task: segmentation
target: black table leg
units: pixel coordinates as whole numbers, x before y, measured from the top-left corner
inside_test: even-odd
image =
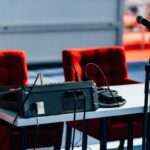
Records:
[[[149,129],[150,124],[150,120],[148,119],[147,134],[146,147],[145,146],[146,150],[150,150],[150,127]]]
[[[21,141],[20,150],[26,150],[27,146],[27,131],[26,127],[22,127],[21,130]]]
[[[107,148],[107,119],[106,118],[102,118],[101,120],[100,118],[100,128],[101,132],[100,137],[101,135],[100,140],[101,138],[100,143],[100,150],[106,150]]]
[[[148,147],[149,144],[148,143],[149,139],[150,135],[149,137],[150,132],[149,134],[150,131],[148,127],[149,127],[149,120],[147,111],[147,107],[148,103],[144,106],[144,132],[142,140],[142,150],[149,150]]]
[[[87,150],[87,133],[85,132],[83,132],[82,139],[82,150]]]
[[[127,149],[129,150],[133,150],[133,122],[132,118],[129,118],[128,123],[128,142]]]
[[[124,147],[125,139],[122,139],[118,142],[120,142],[119,145],[118,150],[124,150]]]
[[[88,137],[87,133],[88,127],[88,120],[83,120],[83,127],[84,127],[82,135],[82,150],[87,150],[87,143]]]
[[[54,150],[61,150],[61,145],[55,145],[54,148]]]
[[[66,125],[66,133],[65,146],[65,150],[70,150],[71,144],[72,132],[72,128],[68,125]]]
[[[144,132],[142,144],[143,144],[142,146],[142,150],[149,150],[149,144],[150,146],[149,141],[149,133],[150,135],[149,130],[149,123],[150,125],[149,120],[149,115],[148,111],[149,105],[149,89],[150,73],[150,65],[145,65],[145,85],[144,94],[145,92],[144,101]]]

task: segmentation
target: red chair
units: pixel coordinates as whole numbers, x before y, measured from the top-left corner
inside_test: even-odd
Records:
[[[27,68],[25,58],[25,54],[23,51],[19,51],[15,50],[14,51],[8,50],[5,51],[1,50],[0,53],[0,85],[26,85],[28,80],[27,77]],[[11,148],[11,143],[10,130],[10,126],[5,123],[1,121],[0,124],[0,149],[3,150],[10,150]]]
[[[90,63],[94,63],[98,65],[104,72],[108,81],[109,85],[117,85],[130,84],[139,83],[135,81],[128,78],[128,74],[126,61],[125,57],[124,48],[115,46],[114,47],[94,48],[80,48],[68,49],[63,51],[63,64],[64,68],[65,80],[68,81],[77,80],[77,77],[80,81],[85,79],[85,68],[86,64]],[[112,118],[108,119],[107,141],[120,140],[124,141],[123,140],[128,138],[128,123],[126,118],[125,120],[125,117],[113,119]],[[103,132],[100,128],[101,123],[100,119],[93,119],[91,120],[87,120],[87,134],[101,141],[103,137],[99,135]],[[100,73],[94,66],[89,66],[88,72],[90,79],[94,80],[97,84],[99,86],[106,85],[102,75]],[[75,128],[81,131],[84,131],[84,123],[81,121],[78,121],[74,122],[68,123],[68,129],[71,127]],[[142,127],[140,123],[134,122],[134,135],[137,137],[142,135],[141,130],[137,130]],[[106,149],[106,142],[102,148]],[[120,145],[121,148],[124,145]],[[140,121],[141,123],[141,120],[137,120]],[[68,147],[65,148],[68,149]]]
[[[0,53],[0,85],[26,85],[28,81],[27,71],[27,67],[26,63],[25,54],[23,51],[15,50],[4,50],[6,51],[1,50]]]
[[[14,85],[16,86],[27,85],[28,81],[27,71],[26,54],[21,50],[1,50],[0,53],[0,85]],[[62,123],[58,123],[56,124],[39,126],[39,131],[38,133],[39,139],[37,142],[38,145],[35,145],[34,143],[36,127],[29,127],[27,128],[27,132],[28,142],[27,143],[29,148],[35,146],[39,147],[44,146],[50,146],[54,145],[55,149],[59,149],[61,144],[62,135],[63,129],[63,125]],[[10,149],[16,150],[20,150],[21,144],[20,146],[21,140],[21,135],[20,128],[13,127],[5,122],[1,121],[0,124],[0,150],[12,150]]]
[[[125,48],[125,50],[130,50],[128,51],[135,50],[133,51],[138,50],[136,51],[149,50],[150,48],[150,41],[149,36],[150,38],[150,32],[146,31],[142,32],[125,32],[123,35],[123,45]]]

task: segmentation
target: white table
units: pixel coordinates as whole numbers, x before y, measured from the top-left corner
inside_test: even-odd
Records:
[[[130,85],[126,85],[114,86],[110,86],[110,88],[118,91],[119,95],[120,95],[126,99],[127,103],[123,106],[115,108],[99,108],[98,110],[90,112],[86,112],[86,119],[100,118],[107,117],[118,116],[127,115],[131,115],[135,114],[142,113],[144,109],[144,84],[134,84]],[[66,122],[74,120],[73,117],[73,113],[69,113],[71,114],[54,115],[50,116],[46,116],[38,117],[38,120],[39,124],[55,123],[60,122]],[[35,117],[28,118],[24,118],[18,117],[15,123],[16,126],[19,127],[27,126],[36,125],[37,121]],[[13,121],[16,114],[15,112],[9,111],[4,109],[0,109],[0,119],[1,119],[12,124]],[[82,120],[83,118],[83,113],[77,113],[76,116],[76,120]]]
[[[133,84],[131,85],[126,85],[114,86],[110,86],[110,88],[118,91],[119,95],[120,95],[125,98],[127,102],[124,106],[113,108],[100,108],[95,111],[90,112],[86,112],[86,119],[100,118],[104,118],[103,121],[103,130],[104,134],[103,138],[106,134],[106,124],[107,124],[105,120],[106,117],[120,116],[127,115],[131,115],[143,113],[144,109],[144,84]],[[69,114],[55,115],[38,117],[38,124],[48,124],[60,122],[64,122],[73,121],[74,119],[74,114],[72,113]],[[25,118],[18,117],[15,123],[15,126],[20,127],[22,127],[22,129],[27,126],[36,125],[37,123],[37,117]],[[17,113],[3,109],[0,109],[0,119],[1,119],[12,124]],[[131,147],[133,146],[132,133],[132,129],[129,133],[131,132],[131,134],[128,138],[129,143],[129,147]],[[83,113],[81,112],[76,114],[76,120],[83,120]],[[84,150],[87,144],[86,142],[82,142],[85,143],[81,146]],[[103,144],[105,148],[106,141],[106,138],[104,138]],[[22,149],[24,150],[25,148],[24,143]],[[83,141],[86,137],[87,136],[83,137]],[[23,142],[24,140],[24,134],[23,136]],[[83,134],[86,135],[86,133]]]

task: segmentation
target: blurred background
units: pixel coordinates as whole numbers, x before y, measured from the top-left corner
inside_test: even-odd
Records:
[[[137,23],[136,18],[139,15],[144,17],[150,21],[150,0],[73,0],[8,0],[0,0],[0,50],[5,50],[9,49],[14,50],[25,50],[27,56],[29,83],[34,83],[37,73],[41,72],[44,78],[43,79],[45,83],[62,82],[64,81],[64,76],[62,60],[62,51],[71,48],[84,48],[120,45],[124,47],[128,67],[129,77],[135,80],[144,82],[145,76],[144,68],[150,57],[150,31],[143,26]],[[96,143],[93,139],[89,143]],[[138,144],[142,142],[141,141],[136,143]],[[79,133],[77,139],[80,136]]]
[[[37,71],[35,69],[53,68],[55,77],[59,74],[58,67],[60,70],[61,77],[63,73],[61,69],[62,65],[62,51],[69,48],[94,47],[98,47],[112,45],[121,45],[125,47],[126,57],[129,67],[129,73],[136,78],[137,71],[142,75],[138,78],[143,79],[143,66],[150,56],[150,32],[141,25],[137,24],[136,19],[136,15],[141,15],[150,20],[150,0],[78,0],[74,1],[66,0],[26,0],[22,1],[18,0],[0,0],[0,49],[23,49],[27,54],[27,59],[30,71],[31,70]],[[47,75],[51,74],[51,70],[49,74],[43,69],[43,73]],[[29,75],[31,76],[35,74],[31,71]],[[62,76],[61,80],[63,80]]]

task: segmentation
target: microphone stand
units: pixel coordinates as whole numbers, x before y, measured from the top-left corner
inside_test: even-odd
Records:
[[[145,92],[144,105],[144,132],[142,140],[142,150],[150,150],[150,127],[149,129],[150,124],[149,111],[149,100],[148,100],[150,92],[149,88],[150,84],[149,86],[150,82],[149,84],[150,80],[150,58],[149,60],[149,64],[145,65],[145,87],[144,94]],[[141,16],[137,16],[137,22],[143,25],[148,29],[150,29],[150,21],[146,19]]]
[[[149,150],[150,146],[150,140],[149,142],[150,132],[149,134],[150,130],[149,127],[150,123],[149,116],[149,101],[148,99],[150,90],[149,92],[150,73],[150,63],[146,65],[145,66],[145,88],[144,93],[145,93],[144,108],[144,133],[142,141],[142,150]]]

